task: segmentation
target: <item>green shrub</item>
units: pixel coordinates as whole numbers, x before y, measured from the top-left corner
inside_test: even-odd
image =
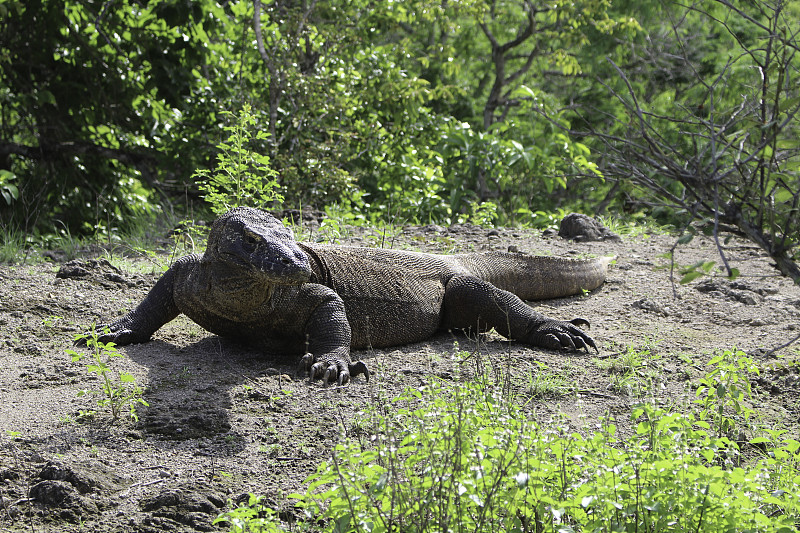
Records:
[[[748,400],[753,399],[749,378],[749,374],[758,374],[758,368],[744,352],[735,350],[726,350],[712,358],[708,365],[713,368],[700,381],[700,385],[697,389],[695,403],[702,407],[699,419],[712,421],[718,436],[731,435],[738,429],[742,429],[740,422],[747,424],[753,415],[753,410],[743,403],[746,394]]]
[[[622,438],[611,421],[604,421],[600,430],[590,435],[579,434],[564,423],[539,426],[503,398],[468,384],[448,390],[436,383],[421,390],[409,390],[397,400],[396,415],[381,419],[382,432],[374,437],[373,446],[365,449],[352,439],[337,446],[331,459],[309,478],[308,494],[297,495],[310,520],[322,520],[327,531],[493,531],[544,532],[597,531],[793,531],[800,512],[797,441],[775,434],[768,444],[771,453],[747,468],[726,468],[724,459],[731,451],[730,440],[714,437],[707,424],[691,415],[671,413],[647,405],[634,409],[635,436]],[[404,404],[415,404],[421,407],[400,407]]]

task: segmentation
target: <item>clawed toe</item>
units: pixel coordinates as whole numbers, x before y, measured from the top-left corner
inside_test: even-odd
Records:
[[[341,385],[349,381],[349,375],[345,372],[339,372],[338,368],[336,364],[330,364],[326,369],[322,379],[325,386],[326,386],[331,382],[335,380]]]
[[[312,365],[309,370],[309,380],[312,382],[318,379],[321,379],[325,373],[326,369],[325,365],[321,362],[317,362]]]
[[[566,322],[552,322],[545,325],[532,340],[532,344],[546,348],[555,350],[574,351],[584,350],[588,353],[591,347],[597,352],[599,352],[594,341],[581,327],[584,326],[588,327],[588,322],[584,319],[579,318]]]
[[[303,372],[310,371],[314,362],[314,356],[310,353],[306,353],[300,360],[298,364],[298,372]]]
[[[335,382],[340,386],[348,384],[353,376],[364,375],[366,380],[369,381],[370,373],[365,363],[361,361],[354,363],[350,363],[343,361],[316,361],[315,356],[311,353],[306,353],[300,360],[298,364],[298,373],[309,372],[309,381],[322,380],[324,385]]]

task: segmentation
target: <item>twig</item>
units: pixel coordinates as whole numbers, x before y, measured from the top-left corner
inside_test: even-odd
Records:
[[[130,486],[124,491],[120,493],[120,496],[125,495],[129,492],[134,488],[140,487],[144,487],[160,483],[164,483],[165,479],[155,479],[157,480],[146,481],[135,483]]]
[[[785,348],[789,346],[799,340],[800,340],[800,334],[797,335],[797,336],[785,343],[774,348],[770,350],[765,353],[766,356],[771,356],[777,351]]]
[[[576,392],[579,394],[587,395],[605,399],[616,399],[617,396],[610,395],[603,393],[593,391],[589,390],[577,390]]]

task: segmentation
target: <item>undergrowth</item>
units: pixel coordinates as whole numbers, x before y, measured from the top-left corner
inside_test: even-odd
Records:
[[[743,466],[739,447],[714,426],[724,419],[707,415],[731,407],[729,394],[710,397],[702,392],[697,401],[699,414],[674,412],[644,403],[633,408],[634,435],[621,437],[613,419],[604,419],[593,433],[581,434],[562,419],[542,424],[528,418],[513,400],[484,385],[465,383],[454,386],[436,381],[422,388],[404,391],[370,426],[377,429],[369,441],[348,439],[336,446],[330,459],[309,477],[306,493],[294,495],[305,519],[299,529],[337,532],[440,531],[579,532],[685,532],[790,532],[800,525],[800,443],[779,430],[764,430],[749,448],[762,451]],[[218,517],[236,532],[281,530],[274,513],[253,512],[253,505],[243,505]],[[729,374],[746,370],[735,362],[742,352],[730,351],[717,361],[703,382],[712,388],[733,381]]]

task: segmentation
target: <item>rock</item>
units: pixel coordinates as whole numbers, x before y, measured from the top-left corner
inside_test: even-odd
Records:
[[[77,489],[66,481],[50,480],[44,480],[30,487],[29,496],[38,503],[46,507],[59,510],[59,517],[72,522],[78,522],[80,518],[88,514],[97,514],[99,510],[95,502],[81,496]]]
[[[154,517],[168,519],[191,527],[197,531],[210,531],[215,529],[212,523],[225,504],[225,499],[218,494],[211,492],[201,493],[188,488],[179,488],[177,489],[167,489],[154,496],[148,497],[140,501],[140,507],[143,511],[152,513]]]
[[[434,233],[441,234],[447,231],[444,227],[437,225],[431,224],[420,227],[420,231],[426,233]]]
[[[615,241],[621,241],[620,237],[613,233],[598,220],[583,214],[577,213],[573,213],[564,217],[561,222],[558,235],[563,238],[573,240],[577,242],[598,241],[612,240]]]
[[[66,465],[52,460],[39,472],[39,478],[43,480],[66,481],[82,494],[102,490],[119,490],[127,484],[125,480],[119,476],[108,472],[108,468],[104,464],[90,462],[74,465]]]
[[[704,280],[696,285],[696,290],[719,298],[724,298],[742,303],[748,305],[756,305],[764,302],[764,297],[760,294],[752,290],[746,285],[739,282],[733,282],[715,278]]]
[[[644,310],[644,311],[665,316],[669,316],[669,311],[664,307],[660,304],[654,301],[647,298],[643,298],[632,303],[632,307]]]
[[[76,260],[68,262],[61,266],[56,275],[57,279],[77,279],[86,280],[104,287],[105,288],[117,288],[121,285],[125,286],[129,288],[146,283],[143,277],[138,275],[131,275],[130,279],[125,277],[121,271],[105,259]]]

